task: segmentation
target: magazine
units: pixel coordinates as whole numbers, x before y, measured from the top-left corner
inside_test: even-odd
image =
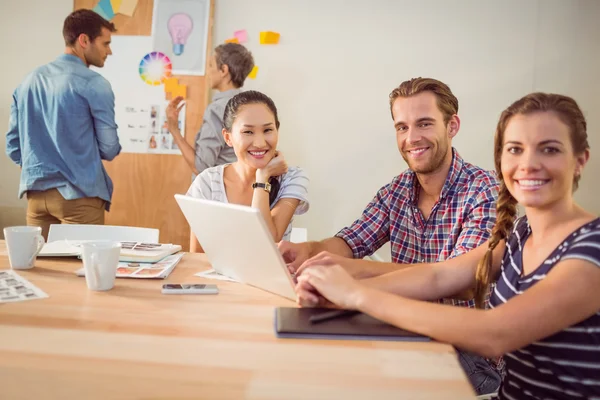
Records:
[[[116,277],[119,278],[138,278],[149,279],[147,278],[162,279],[168,277],[183,256],[183,252],[168,256],[155,263],[122,262],[120,262],[117,268]],[[85,272],[84,268],[81,268],[76,271],[77,276],[85,276]]]

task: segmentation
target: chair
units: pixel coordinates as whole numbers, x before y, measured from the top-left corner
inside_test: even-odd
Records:
[[[50,227],[47,242],[63,240],[108,240],[121,241],[158,243],[159,239],[159,229],[137,227],[121,226],[93,225],[61,224],[52,224]]]
[[[290,235],[290,242],[297,243],[302,243],[307,241],[307,229],[305,228],[292,228]]]

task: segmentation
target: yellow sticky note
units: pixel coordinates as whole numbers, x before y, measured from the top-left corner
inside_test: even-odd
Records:
[[[279,42],[280,34],[276,32],[268,31],[264,31],[260,32],[260,44],[276,44]]]
[[[122,0],[110,0],[110,1],[112,8],[114,14],[119,13],[120,8],[121,6]]]
[[[174,90],[179,86],[178,83],[178,79],[173,77],[169,78],[166,78],[164,81],[164,88],[165,92],[170,92]]]
[[[119,9],[119,13],[122,14],[129,16],[132,16],[134,12],[137,5],[138,0],[121,0],[120,8]]]
[[[171,91],[171,94],[172,98],[179,96],[183,97],[184,100],[186,97],[187,91],[187,87],[184,85],[177,85],[179,86],[175,89]]]
[[[227,39],[226,38],[225,43],[239,43],[239,42],[238,38],[234,37],[234,38]]]
[[[255,79],[257,75],[258,70],[258,66],[255,65],[251,71],[248,76],[248,78],[253,79]]]

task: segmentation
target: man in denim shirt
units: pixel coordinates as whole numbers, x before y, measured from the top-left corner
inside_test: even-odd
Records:
[[[96,72],[90,70],[88,66],[102,67],[108,55],[112,54],[110,48],[111,32],[115,32],[115,26],[91,10],[76,10],[64,20],[63,33],[66,47],[65,52],[54,61],[38,68],[27,76],[14,92],[7,138],[7,154],[21,169],[19,197],[28,194],[27,225],[41,226],[46,239],[50,224],[104,224],[104,211],[109,209],[113,188],[111,180],[103,167],[102,160],[112,160],[121,152],[114,115],[114,95],[108,81]]]

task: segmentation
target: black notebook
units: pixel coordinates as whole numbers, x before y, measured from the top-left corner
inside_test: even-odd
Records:
[[[275,309],[275,329],[277,337],[284,338],[338,339],[359,340],[413,341],[430,341],[428,337],[398,328],[362,313],[358,313],[354,315],[343,316],[333,319],[317,323],[311,323],[308,318],[332,310],[321,308],[298,308],[280,307]]]

